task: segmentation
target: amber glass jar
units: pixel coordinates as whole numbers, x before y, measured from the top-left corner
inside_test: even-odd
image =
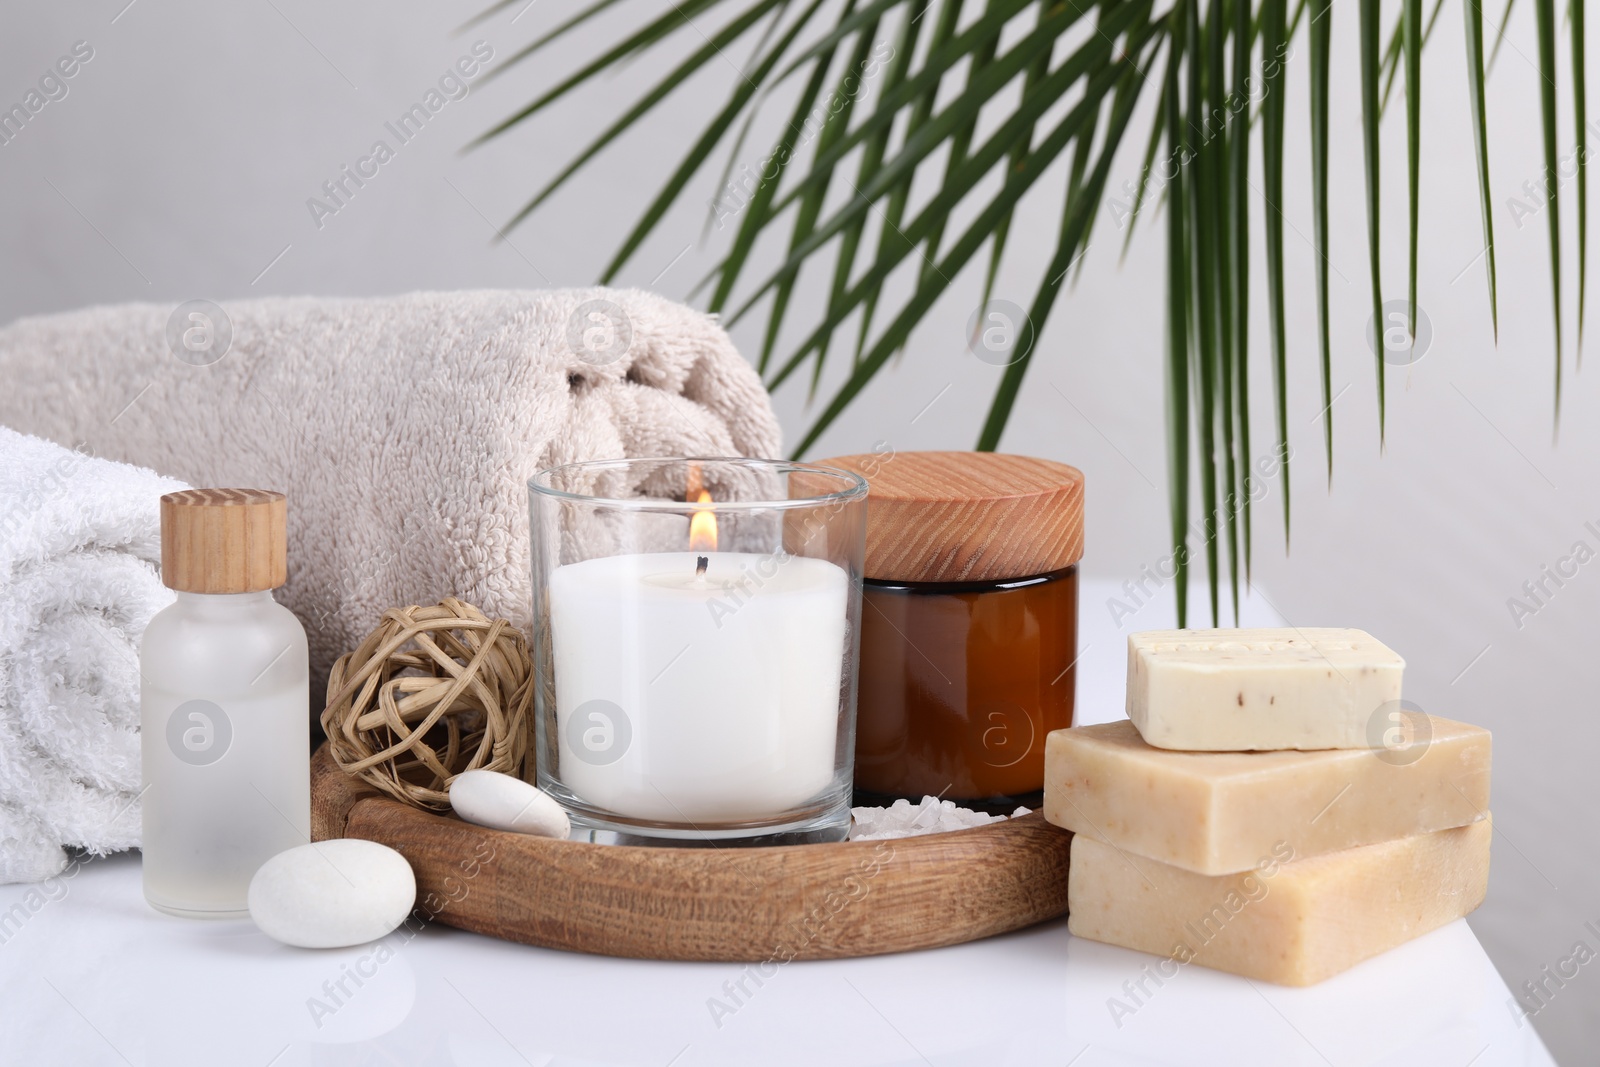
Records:
[[[972,806],[1008,809],[1018,803],[1037,804],[1044,779],[1044,736],[1073,722],[1077,616],[1077,566],[1082,550],[1083,478],[1074,467],[1032,458],[979,453],[890,453],[822,461],[862,474],[869,481],[868,524],[862,620],[855,781],[860,802],[936,795]]]

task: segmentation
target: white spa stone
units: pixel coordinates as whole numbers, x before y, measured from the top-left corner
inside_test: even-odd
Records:
[[[498,772],[478,769],[466,771],[453,778],[449,787],[450,801],[456,814],[465,821],[496,829],[558,839],[566,839],[571,828],[567,813],[555,800],[533,785],[518,778]]]
[[[303,845],[275,855],[259,868],[249,884],[247,900],[251,917],[265,934],[283,943],[303,948],[333,948],[365,944],[387,935],[404,921],[416,899],[416,881],[410,865],[398,851],[374,842],[357,839],[335,839]]]

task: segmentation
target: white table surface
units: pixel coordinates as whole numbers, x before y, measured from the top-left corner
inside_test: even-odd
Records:
[[[306,952],[275,944],[247,922],[200,923],[160,915],[142,902],[137,854],[86,863],[72,877],[37,886],[0,886],[0,1064],[294,1065],[716,1065],[1073,1065],[1221,1064],[1480,1067],[1553,1063],[1532,1029],[1507,1009],[1511,996],[1465,921],[1459,921],[1309,989],[1285,989],[1187,965],[1159,985],[1150,977],[1158,958],[1071,937],[1064,920],[966,946],[858,960],[790,963],[734,999],[741,966],[620,960],[533,949],[434,925],[411,937],[391,935],[380,963],[377,947]],[[1171,625],[1165,596],[1115,627],[1104,604],[1112,588],[1085,582],[1079,701],[1085,722],[1120,717],[1125,631]],[[1245,610],[1245,623],[1272,624],[1277,616],[1257,599]],[[735,1010],[714,1018],[713,997]]]

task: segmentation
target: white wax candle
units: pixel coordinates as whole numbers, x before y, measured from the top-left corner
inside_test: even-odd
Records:
[[[828,788],[836,758],[842,664],[847,633],[848,575],[838,566],[818,558],[693,551],[604,557],[561,566],[550,574],[549,593],[562,782],[585,802],[622,815],[661,822],[710,824],[771,818],[801,805]],[[709,561],[705,575],[695,574],[700,556]]]

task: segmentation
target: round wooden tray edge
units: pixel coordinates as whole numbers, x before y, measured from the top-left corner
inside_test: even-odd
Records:
[[[1040,812],[980,827],[908,838],[778,847],[696,849],[599,845],[534,837],[485,828],[402,804],[343,774],[324,747],[312,760],[313,839],[346,836],[376,840],[405,854],[418,878],[418,904],[413,917],[537,946],[633,958],[735,962],[853,957],[946,946],[1006,932],[1065,915],[1070,834],[1045,822]]]

